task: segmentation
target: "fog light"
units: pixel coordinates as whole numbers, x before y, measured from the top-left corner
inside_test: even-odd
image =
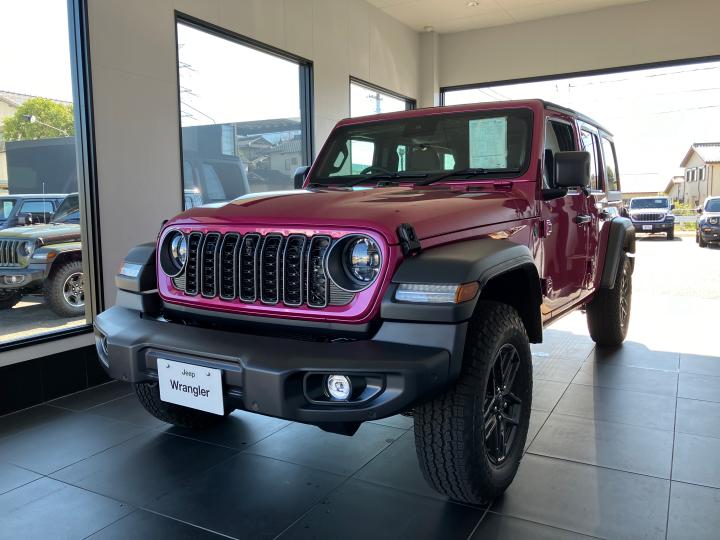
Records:
[[[352,391],[352,387],[350,379],[343,375],[328,375],[326,382],[326,388],[329,395],[332,399],[339,400],[347,400],[350,396]]]
[[[25,279],[25,276],[21,275],[7,275],[9,276],[4,276],[4,283],[8,285],[15,285],[23,283]]]

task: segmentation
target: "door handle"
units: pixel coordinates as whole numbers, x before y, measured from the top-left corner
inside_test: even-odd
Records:
[[[579,215],[574,218],[574,222],[580,225],[586,224],[590,222],[592,218],[591,217],[590,215]]]

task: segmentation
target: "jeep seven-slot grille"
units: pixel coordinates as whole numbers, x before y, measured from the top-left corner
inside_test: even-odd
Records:
[[[237,233],[222,234],[214,232],[205,234],[194,232],[188,235],[188,251],[185,271],[172,280],[176,287],[191,296],[201,295],[208,298],[218,297],[224,300],[239,300],[246,303],[260,302],[270,305],[283,304],[289,306],[307,305],[314,308],[323,308],[329,305],[348,305],[355,295],[340,289],[328,279],[325,261],[327,252],[332,244],[331,237],[323,235],[309,237],[299,234],[293,234],[286,237],[277,233],[262,235],[255,233],[241,235]]]
[[[632,215],[632,221],[648,222],[661,221],[665,219],[665,214],[661,213],[641,213]]]
[[[20,241],[18,240],[0,240],[0,266],[5,267],[13,267],[20,266],[18,258],[18,248]]]

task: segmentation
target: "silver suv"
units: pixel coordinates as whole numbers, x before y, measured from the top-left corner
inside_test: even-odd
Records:
[[[674,235],[675,217],[673,213],[674,207],[669,197],[661,196],[654,197],[636,197],[631,199],[629,209],[629,215],[637,233],[666,233],[668,241],[674,239]]]

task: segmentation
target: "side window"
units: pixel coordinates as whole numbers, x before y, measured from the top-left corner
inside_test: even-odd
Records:
[[[605,176],[608,191],[620,191],[619,178],[618,179],[617,163],[614,145],[611,141],[604,137],[602,137],[603,162],[605,165]]]
[[[544,160],[544,180],[546,188],[554,186],[554,154],[560,151],[572,151],[576,150],[575,140],[573,132],[572,126],[563,122],[549,120],[546,126]]]
[[[47,213],[52,214],[54,210],[51,201],[25,201],[20,210],[21,213]]]
[[[455,163],[456,163],[454,155],[451,153],[444,153],[443,156],[443,166],[444,170],[454,170],[455,168]]]
[[[331,176],[339,176],[356,175],[368,167],[373,165],[375,150],[375,143],[371,141],[354,139],[351,139],[348,146],[341,149],[337,156],[333,166],[337,169],[328,175]]]
[[[588,131],[582,130],[581,133],[581,139],[583,150],[588,152],[590,155],[590,190],[600,190],[602,187],[598,172],[598,166],[596,137]]]

